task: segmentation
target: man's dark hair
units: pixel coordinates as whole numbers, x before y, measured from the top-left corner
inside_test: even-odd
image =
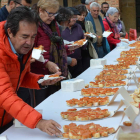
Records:
[[[81,3],[84,4],[85,4],[85,1],[87,0],[81,0]]]
[[[11,1],[12,1],[16,2],[21,3],[22,0],[12,0],[8,0],[8,5],[9,5]],[[24,0],[28,3],[31,4],[32,2],[32,0]]]
[[[38,26],[39,21],[39,17],[37,13],[34,11],[24,6],[19,6],[21,7],[18,7],[12,10],[8,16],[7,19],[5,26],[5,31],[8,37],[7,29],[10,28],[12,35],[13,33],[14,37],[19,30],[19,25],[20,21],[24,21],[28,23],[34,23]]]
[[[69,8],[64,7],[60,7],[59,11],[58,9],[58,14],[55,18],[58,23],[63,22],[61,21],[66,21],[71,20],[69,19],[73,16],[73,12],[68,9]]]
[[[79,5],[75,7],[79,12],[80,14],[85,13],[86,13],[87,16],[87,12],[88,13],[86,8],[85,5],[79,4],[81,5]]]
[[[31,8],[33,10],[38,11],[37,3],[35,4],[33,4]]]
[[[101,5],[102,8],[104,4],[108,4],[108,6],[110,5],[106,2],[103,2]]]

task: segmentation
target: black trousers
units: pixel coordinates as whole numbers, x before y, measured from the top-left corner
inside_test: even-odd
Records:
[[[0,134],[7,130],[7,129],[13,125],[13,121],[11,121],[11,122],[1,128],[0,126]]]
[[[90,61],[92,58],[91,56],[90,58],[89,50],[87,48],[86,50],[82,50],[82,59],[83,71],[84,71],[90,67]]]
[[[72,78],[76,78],[78,76],[84,71],[83,68],[82,60],[77,60],[77,65],[73,67],[69,66],[68,67],[70,72],[72,76]]]
[[[30,90],[29,89],[20,87],[17,93],[18,97],[19,97],[25,102],[30,105],[31,105],[31,101]]]
[[[60,90],[61,86],[59,85],[52,85],[48,86],[48,87],[49,88],[37,90],[34,90],[35,94],[35,104],[38,105],[39,104],[48,97],[57,91]]]

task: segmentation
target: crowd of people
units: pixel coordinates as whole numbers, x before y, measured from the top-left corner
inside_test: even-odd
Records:
[[[75,78],[87,69],[90,65],[90,60],[93,59],[102,58],[115,48],[117,44],[121,42],[120,38],[125,37],[126,33],[124,24],[122,20],[120,20],[120,10],[115,7],[110,7],[108,3],[104,1],[100,6],[96,0],[81,0],[81,5],[73,7],[60,7],[58,0],[39,0],[37,4],[34,4],[31,8],[32,0],[8,0],[8,3],[0,9],[0,74],[0,134],[13,124],[13,118],[18,119],[23,124],[30,128],[38,128],[42,131],[47,133],[52,136],[61,134],[60,128],[61,126],[56,122],[52,120],[43,120],[42,115],[33,108],[49,96],[61,88],[60,84],[62,77],[55,80],[45,80],[42,84],[38,84],[38,80],[43,78],[46,74],[56,74],[61,75],[67,78]],[[43,46],[45,51],[43,55],[46,62],[43,63],[31,58],[32,51],[33,47],[38,47],[39,45]],[[64,44],[64,40],[71,41],[77,41],[82,39],[86,39],[87,43],[83,45],[72,45]],[[113,33],[110,36],[106,38],[102,35],[104,31],[109,31]],[[96,36],[93,38],[84,33],[91,33]],[[34,104],[31,104],[31,97],[33,100]]]

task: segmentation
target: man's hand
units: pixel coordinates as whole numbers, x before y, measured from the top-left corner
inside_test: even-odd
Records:
[[[44,119],[40,120],[36,126],[36,128],[40,129],[42,131],[47,133],[52,136],[56,136],[54,135],[58,136],[63,134],[62,133],[59,129],[61,129],[61,126],[56,122],[52,120],[42,120]]]
[[[136,41],[140,41],[140,35],[136,40]]]
[[[42,86],[53,85],[62,80],[64,78],[62,77],[52,80],[49,79],[42,82],[41,84]],[[61,75],[61,72],[58,72],[54,74]]]
[[[71,62],[70,66],[73,67],[76,65],[77,65],[77,60],[74,58],[72,58],[72,62]]]
[[[35,59],[33,58],[31,58],[30,63],[36,62],[35,61]]]
[[[77,49],[78,48],[83,47],[80,45],[74,45],[72,46],[73,45],[69,46],[68,50],[72,51]]]
[[[60,70],[58,66],[54,63],[50,61],[49,60],[46,64],[46,68],[48,68],[48,69],[51,73],[55,73],[60,72]]]

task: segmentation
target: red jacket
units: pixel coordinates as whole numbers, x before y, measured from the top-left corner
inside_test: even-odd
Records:
[[[37,47],[40,45],[44,46],[44,50],[48,51],[44,53],[43,54],[45,60],[50,60],[50,50],[51,42],[49,37],[44,31],[40,25],[38,28],[37,36],[36,37],[34,46]],[[31,70],[33,73],[47,75],[45,74],[49,74],[49,70],[46,68],[45,67],[46,62],[44,65],[42,62],[36,61],[35,62],[31,64]],[[59,36],[60,36],[60,31],[58,26],[56,24],[56,29]],[[72,52],[68,51],[68,47],[66,44],[65,47],[68,55]]]
[[[31,51],[26,55],[24,55],[23,59],[23,63],[25,63],[27,59],[28,60],[26,64],[24,69],[21,74],[20,80],[19,81],[20,71],[20,63],[18,60],[18,56],[12,52],[11,47],[9,43],[9,41],[5,33],[4,27],[5,21],[0,23],[0,127],[1,125],[3,126],[9,123],[14,118],[18,119],[20,122],[30,128],[35,128],[37,123],[42,119],[42,115],[30,106],[23,101],[22,99],[17,96],[16,91],[20,86],[23,87],[35,89],[39,89],[39,86],[37,82],[43,75],[37,75],[30,72],[30,65]]]
[[[103,22],[105,30],[105,31],[109,30],[109,31],[113,32],[107,39],[110,46],[110,49],[112,50],[118,45],[116,44],[121,42],[121,40],[117,39],[114,38],[114,33],[115,33],[114,29],[110,28],[110,27],[107,21],[106,20],[105,18],[103,21]]]

